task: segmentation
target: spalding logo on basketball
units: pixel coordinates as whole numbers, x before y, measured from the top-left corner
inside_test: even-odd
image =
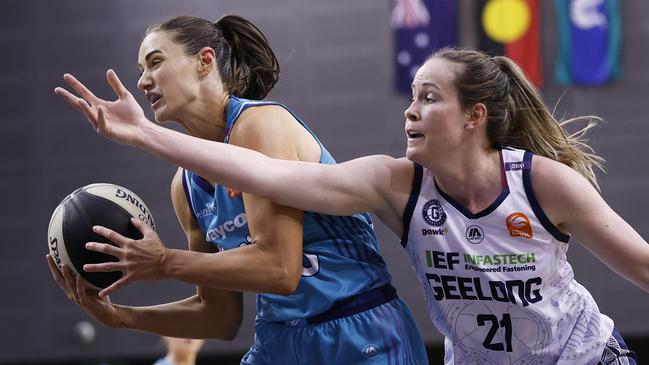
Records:
[[[76,275],[81,275],[89,284],[97,289],[104,289],[121,278],[122,272],[90,273],[83,271],[84,264],[118,261],[116,257],[98,252],[87,250],[84,245],[88,242],[113,243],[92,231],[93,226],[98,225],[106,227],[126,237],[134,239],[142,239],[142,234],[130,222],[130,217],[135,217],[147,223],[151,228],[155,229],[154,221],[150,211],[141,198],[131,191],[123,187],[108,183],[96,183],[79,188],[65,198],[55,209],[50,220],[48,231],[48,243],[49,251],[60,271],[63,263],[67,264]]]

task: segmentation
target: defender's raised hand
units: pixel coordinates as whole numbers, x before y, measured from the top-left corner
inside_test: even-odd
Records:
[[[64,74],[64,79],[79,96],[76,95],[61,87],[54,88],[55,93],[60,96],[78,110],[84,114],[97,133],[105,137],[120,143],[132,145],[137,145],[142,138],[141,127],[147,123],[152,123],[147,120],[141,107],[130,92],[122,84],[114,70],[110,69],[107,72],[107,81],[118,97],[116,101],[108,101],[97,97],[77,79],[69,74]]]

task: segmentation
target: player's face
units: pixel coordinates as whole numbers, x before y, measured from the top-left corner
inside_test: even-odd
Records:
[[[144,91],[154,113],[157,122],[178,121],[178,116],[183,113],[183,108],[187,108],[197,97],[199,88],[198,67],[198,58],[186,54],[184,47],[174,41],[168,32],[159,31],[148,34],[141,44],[138,56],[138,64],[141,74],[137,86]]]
[[[407,143],[406,155],[410,160],[422,163],[423,161],[443,155],[459,145],[462,140],[462,134],[466,118],[459,101],[457,90],[454,84],[456,72],[459,65],[441,58],[433,58],[428,61],[417,71],[412,84],[412,102],[404,114],[406,119],[405,128]]]

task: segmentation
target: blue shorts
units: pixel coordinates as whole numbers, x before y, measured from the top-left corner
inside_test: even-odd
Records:
[[[395,292],[394,297],[388,301],[356,313],[348,314],[353,306],[341,307],[315,317],[284,322],[270,322],[257,319],[254,344],[241,361],[241,365],[275,365],[360,364],[364,365],[377,364],[403,365],[412,364],[428,364],[425,346],[412,316],[404,301],[397,297]]]
[[[621,336],[618,330],[614,328],[613,332],[606,344],[599,363],[601,365],[636,365],[637,361],[635,353],[629,350],[628,347]]]

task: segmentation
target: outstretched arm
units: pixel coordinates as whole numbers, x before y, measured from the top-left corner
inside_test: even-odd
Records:
[[[574,170],[560,163],[536,155],[533,160],[532,186],[535,194],[549,219],[561,230],[568,232],[604,263],[617,273],[649,293],[649,244],[605,202],[592,185]]]
[[[98,98],[70,74],[64,77],[80,98],[61,88],[56,88],[55,92],[84,114],[98,134],[115,141],[140,147],[166,160],[195,172],[208,179],[241,191],[264,197],[283,205],[330,214],[344,215],[371,210],[384,220],[397,220],[393,216],[402,214],[402,190],[409,192],[412,167],[407,161],[381,156],[364,157],[334,166],[306,162],[286,161],[270,158],[258,152],[230,145],[200,139],[158,126],[145,118],[141,109],[128,90],[122,84],[113,70],[107,72],[108,82],[119,98],[115,101],[109,102]],[[384,219],[387,214],[393,217]]]

